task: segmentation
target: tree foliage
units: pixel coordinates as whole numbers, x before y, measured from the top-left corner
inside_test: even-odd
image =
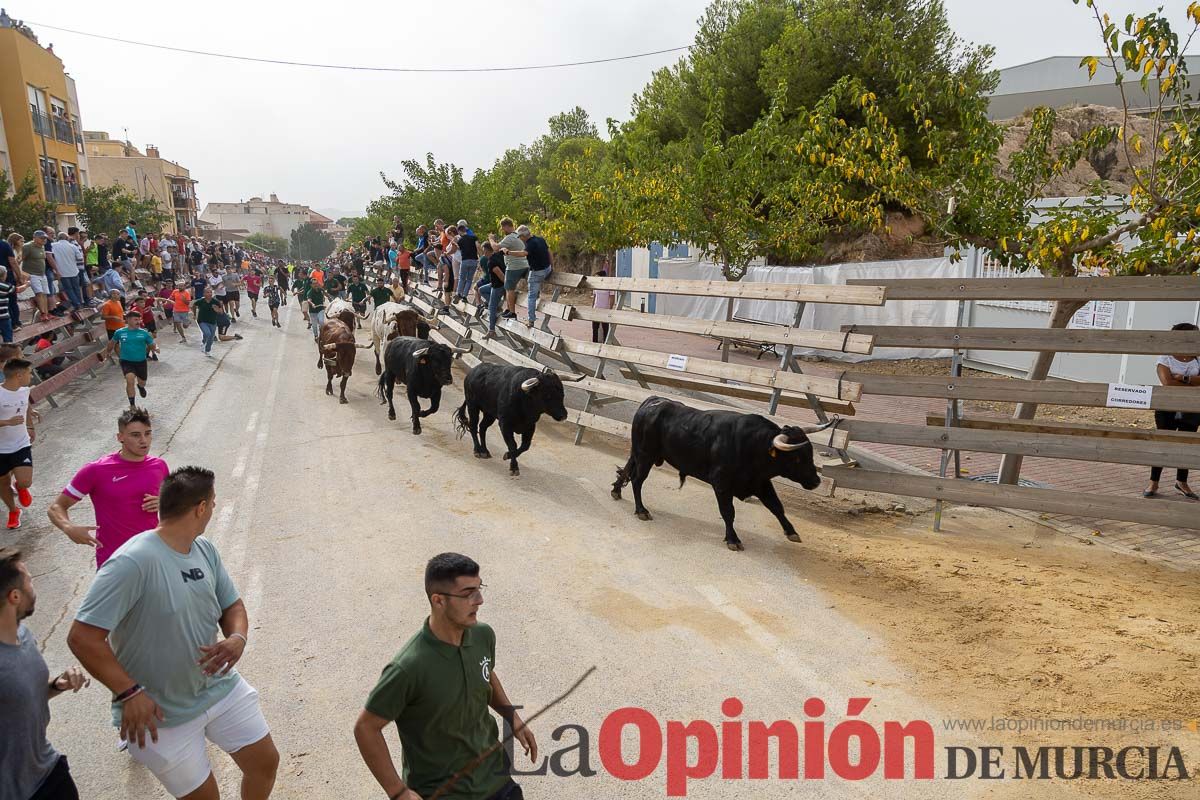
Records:
[[[1185,52],[1200,27],[1200,3],[1191,3],[1187,10],[1188,35],[1183,42],[1162,14],[1129,15],[1119,25],[1089,0],[1085,0],[1100,34],[1101,54],[1084,57],[1080,64],[1091,80],[1108,73],[1121,92],[1125,122],[1119,126],[1097,126],[1072,142],[1056,146],[1051,142],[1056,114],[1047,108],[1035,111],[1030,135],[1005,166],[994,157],[973,167],[954,157],[941,141],[932,144],[940,158],[945,153],[966,169],[956,212],[944,214],[936,223],[956,239],[992,248],[1001,259],[1019,268],[1035,267],[1054,275],[1075,275],[1082,269],[1094,274],[1191,273],[1200,265],[1200,247],[1194,230],[1200,218],[1200,111],[1193,105]],[[1107,196],[1103,180],[1093,185],[1081,203],[1046,203],[1045,186],[1112,142],[1117,142],[1116,157],[1129,166],[1134,182],[1128,195]],[[1131,112],[1130,81],[1154,100],[1148,116],[1150,135],[1140,135],[1129,123]],[[1149,160],[1133,159],[1148,152]]]
[[[104,233],[114,237],[132,219],[138,232],[160,232],[172,216],[160,208],[155,200],[139,198],[123,185],[85,187],[82,190],[78,210],[81,225],[93,235]]]
[[[245,242],[264,251],[274,258],[284,258],[288,257],[290,244],[288,239],[263,233],[256,233],[247,237]]]
[[[55,205],[41,201],[39,194],[37,180],[31,170],[14,188],[8,172],[0,169],[0,225],[5,233],[12,232],[21,233],[28,241],[33,229],[55,222]]]
[[[333,239],[307,221],[292,232],[290,238],[290,255],[294,258],[311,261],[325,258],[334,252],[336,245]]]

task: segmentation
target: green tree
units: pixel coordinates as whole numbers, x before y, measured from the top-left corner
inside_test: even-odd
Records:
[[[250,235],[245,239],[246,243],[261,249],[274,258],[286,258],[289,252],[289,241],[284,238],[262,233],[258,233]]]
[[[119,185],[86,187],[82,188],[81,199],[78,207],[81,226],[93,234],[105,233],[113,237],[132,219],[138,232],[160,232],[171,218],[169,214],[161,210],[154,199],[139,199],[128,189]]]
[[[332,238],[309,223],[304,223],[291,233],[290,242],[290,253],[292,257],[304,260],[313,261],[323,259],[332,254],[336,246]]]
[[[34,229],[55,222],[55,207],[51,204],[44,202],[40,199],[37,181],[31,170],[14,188],[7,172],[0,169],[0,224],[6,236],[10,231],[20,233],[28,240]]]
[[[351,227],[362,217],[350,216],[348,217],[341,217],[337,219],[336,223],[338,226]]]

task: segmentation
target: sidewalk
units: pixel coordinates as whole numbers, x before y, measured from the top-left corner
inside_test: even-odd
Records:
[[[1016,512],[1087,542],[1102,545],[1121,552],[1159,559],[1183,568],[1200,567],[1200,531],[1078,517],[1069,515]],[[1053,489],[1124,496],[1139,499],[1149,476],[1146,467],[1026,457],[1022,469],[1022,478]],[[720,360],[717,341],[694,335],[624,326],[615,332],[622,345],[707,359]],[[946,400],[938,399],[867,396],[855,404],[858,419],[925,426],[926,414],[945,414]],[[935,475],[938,469],[940,450],[864,443],[855,446]],[[963,478],[998,473],[1001,456],[997,454],[962,452]],[[579,320],[568,322],[551,320],[551,328],[557,333],[590,342],[591,323]],[[756,361],[753,350],[730,349],[730,364],[779,367],[779,359],[768,354]],[[839,364],[800,362],[807,374],[836,377],[845,368]],[[1173,494],[1173,470],[1164,473],[1160,502],[1194,502]],[[777,414],[811,422],[816,418],[804,409],[781,406]]]

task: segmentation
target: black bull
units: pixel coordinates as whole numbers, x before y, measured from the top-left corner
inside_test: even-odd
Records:
[[[564,403],[564,391],[561,379],[551,371],[509,365],[479,364],[468,374],[463,383],[465,400],[456,413],[456,428],[461,438],[468,430],[472,436],[475,458],[491,458],[486,443],[486,430],[493,422],[497,422],[507,448],[504,459],[510,461],[510,475],[519,475],[518,456],[529,450],[539,417],[545,412],[558,421],[566,420],[567,413]],[[521,446],[516,445],[515,437],[518,433],[522,437]]]
[[[624,468],[619,468],[611,495],[619,501],[623,485],[632,482],[636,515],[643,520],[652,519],[642,500],[642,486],[653,466],[667,463],[679,472],[681,487],[688,476],[704,481],[713,488],[725,527],[725,541],[730,550],[745,549],[734,529],[734,496],[742,501],[753,495],[778,519],[788,539],[797,543],[801,539],[786,516],[782,503],[770,480],[780,476],[796,482],[810,491],[821,484],[814,462],[812,444],[806,437],[825,426],[781,427],[758,415],[724,411],[702,411],[659,397],[646,398],[633,417],[631,454]]]
[[[393,401],[394,387],[397,381],[405,384],[412,415],[412,433],[418,436],[421,432],[420,419],[435,414],[439,410],[442,388],[452,382],[451,365],[454,355],[469,352],[470,348],[451,348],[443,344],[417,338],[401,336],[388,341],[384,354],[384,370],[379,379],[377,395],[388,405],[388,418],[393,421],[396,417]],[[420,410],[418,398],[430,399],[431,404],[428,410]]]

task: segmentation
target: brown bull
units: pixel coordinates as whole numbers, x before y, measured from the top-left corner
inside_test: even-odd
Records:
[[[325,367],[327,374],[326,394],[333,395],[332,380],[340,375],[340,404],[348,403],[345,394],[345,389],[353,368],[356,350],[355,337],[352,329],[343,322],[337,319],[326,321],[321,327],[318,340],[319,354],[318,368]]]

